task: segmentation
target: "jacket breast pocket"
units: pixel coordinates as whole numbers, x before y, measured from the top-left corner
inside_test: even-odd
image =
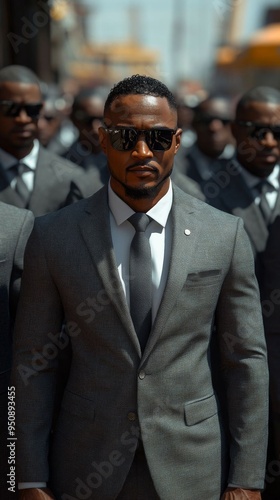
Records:
[[[185,404],[184,408],[185,422],[186,426],[191,426],[199,423],[213,416],[218,413],[217,401],[215,395],[211,395],[211,396]]]
[[[186,281],[185,286],[190,287],[201,286],[205,286],[209,285],[216,284],[221,281],[222,277],[222,271],[219,269],[213,269],[215,270],[200,271],[202,272],[189,273]]]
[[[73,393],[66,390],[64,394],[63,399],[61,404],[61,408],[68,413],[86,419],[94,420],[95,414],[94,402],[90,400]]]

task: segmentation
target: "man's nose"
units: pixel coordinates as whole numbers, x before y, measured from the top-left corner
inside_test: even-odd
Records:
[[[29,116],[24,108],[21,108],[17,116],[16,115],[16,120],[22,122],[27,123],[33,120],[32,119],[30,116]]]
[[[264,146],[269,147],[276,147],[274,146],[278,145],[278,141],[276,140],[272,131],[268,130],[266,131],[265,131],[264,135],[261,141],[260,141]]]
[[[219,130],[223,128],[224,127],[223,122],[218,118],[214,118],[209,124],[209,129],[214,132]]]
[[[144,134],[140,136],[137,141],[134,148],[133,154],[140,156],[151,157],[153,157],[153,153],[148,144],[146,141]]]

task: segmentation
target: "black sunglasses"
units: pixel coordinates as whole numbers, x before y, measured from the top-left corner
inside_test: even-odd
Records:
[[[24,109],[26,114],[31,118],[33,119],[38,118],[41,110],[43,106],[43,103],[35,103],[31,104],[19,103],[13,101],[7,100],[0,100],[0,107],[2,112],[5,116],[14,117],[18,117],[22,109]]]
[[[245,121],[236,121],[235,123],[241,126],[249,128],[248,129],[248,135],[252,138],[259,140],[263,140],[266,136],[269,131],[273,136],[275,140],[279,141],[280,139],[280,125],[271,126],[266,124],[262,124],[257,122]]]
[[[220,121],[223,125],[227,125],[232,121],[228,118],[224,118],[219,116],[207,115],[198,115],[198,116],[194,118],[193,122],[197,124],[208,126],[215,120],[216,120]]]
[[[82,122],[88,125],[91,125],[93,121],[98,121],[102,122],[103,120],[103,116],[99,115],[90,115],[84,112],[85,111],[77,110],[73,115],[76,120],[80,122]]]
[[[119,151],[128,151],[133,149],[137,143],[141,135],[144,135],[145,140],[149,147],[153,151],[165,151],[170,149],[172,143],[173,137],[177,130],[171,129],[158,128],[141,130],[135,129],[131,127],[113,128],[105,128],[106,132],[108,132],[110,138],[111,144],[113,148]]]

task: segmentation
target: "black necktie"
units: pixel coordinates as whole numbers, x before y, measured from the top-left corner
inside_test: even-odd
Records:
[[[271,217],[272,211],[267,200],[266,193],[270,192],[269,184],[267,180],[262,180],[262,181],[258,183],[256,187],[257,187],[258,191],[259,191],[260,199],[259,207],[262,213],[264,219],[267,225],[269,224]]]
[[[27,186],[22,177],[23,173],[30,169],[24,165],[25,164],[19,161],[17,164],[12,167],[12,168],[14,175],[14,179],[16,180],[15,187],[14,186],[15,191],[21,198],[25,205],[26,207],[30,197],[30,192]]]
[[[150,333],[152,320],[151,314],[152,312],[152,270],[151,253],[149,241],[145,233],[146,228],[150,222],[150,218],[144,213],[136,213],[127,220],[133,225],[136,231],[131,243],[130,252],[130,311],[134,326],[143,352]]]
[[[23,163],[19,162],[12,169],[14,173],[14,177],[16,181],[14,189],[21,198],[25,204],[26,207],[30,197],[30,192],[27,186],[22,177],[23,173],[27,171],[29,169]]]

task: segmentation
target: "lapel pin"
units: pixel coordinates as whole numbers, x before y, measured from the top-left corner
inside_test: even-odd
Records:
[[[192,232],[188,229],[185,229],[184,233],[186,234],[184,235],[190,235],[191,233]]]

